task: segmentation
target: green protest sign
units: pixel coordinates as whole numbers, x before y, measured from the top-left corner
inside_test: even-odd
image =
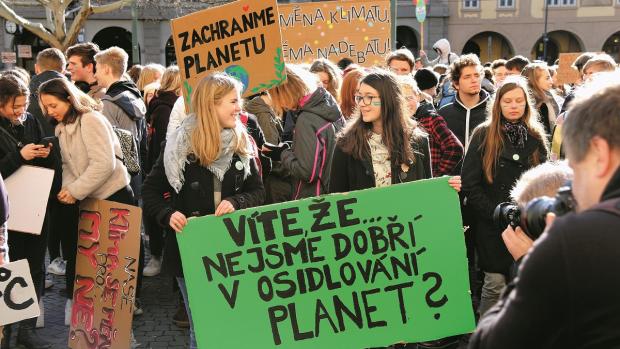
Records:
[[[466,254],[457,193],[447,184],[447,177],[375,189],[332,195],[239,211],[222,217],[209,216],[191,219],[178,239],[199,348],[243,347],[272,348],[363,348],[383,346],[398,342],[424,341],[472,331],[475,326],[469,291]]]

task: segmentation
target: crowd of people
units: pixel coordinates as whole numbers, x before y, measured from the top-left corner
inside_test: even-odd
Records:
[[[567,146],[562,140],[562,124],[573,122],[571,105],[579,96],[580,86],[601,73],[618,71],[618,64],[607,54],[584,53],[573,63],[581,78],[571,86],[557,83],[557,66],[519,56],[482,63],[477,55],[452,53],[448,40],[441,39],[432,47],[439,55],[431,61],[422,50],[418,59],[406,47],[390,52],[382,66],[361,67],[344,58],[336,64],[322,58],[308,65],[285,64],[286,82],[253,96],[242,98],[243,85],[236,79],[220,71],[209,74],[200,81],[189,99],[182,98],[179,67],[154,64],[128,66],[128,53],[115,46],[102,51],[94,43],[80,43],[63,52],[50,47],[37,54],[34,76],[19,67],[0,72],[0,178],[7,178],[23,165],[36,165],[56,170],[41,235],[14,232],[7,223],[7,194],[0,180],[0,263],[27,258],[38,298],[47,285],[46,272],[66,275],[65,324],[70,323],[76,259],[79,201],[89,198],[109,200],[144,207],[135,317],[144,312],[139,302],[143,278],[155,276],[166,270],[179,290],[179,308],[171,321],[190,330],[190,348],[196,347],[190,308],[175,232],[181,232],[189,217],[228,214],[235,210],[333,193],[378,187],[449,175],[448,184],[459,193],[468,255],[473,308],[479,317],[494,307],[515,275],[515,261],[520,261],[534,242],[521,231],[499,226],[492,219],[497,204],[510,200],[524,204],[539,193],[515,184],[533,172],[558,173],[554,182],[539,187],[552,197],[562,180],[573,178],[569,168],[549,162],[564,159]],[[9,348],[12,327],[17,329],[16,342],[26,348],[50,348],[49,343],[36,332],[36,318],[5,327],[2,348]],[[462,338],[454,337],[416,344],[420,348],[449,348]],[[521,241],[519,253],[513,248],[515,240]],[[149,262],[144,265],[148,247]]]

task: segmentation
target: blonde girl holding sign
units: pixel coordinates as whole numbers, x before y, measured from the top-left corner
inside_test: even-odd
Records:
[[[192,96],[192,108],[195,112],[182,121],[179,127],[169,137],[162,153],[145,181],[143,188],[144,207],[146,214],[154,217],[160,225],[179,234],[187,223],[187,217],[209,215],[214,214],[218,216],[230,213],[236,210],[261,205],[264,200],[265,193],[254,157],[252,144],[245,128],[239,119],[242,84],[225,73],[213,73],[199,82]],[[163,265],[176,276],[184,298],[190,323],[190,348],[197,348],[192,319],[177,241],[174,234],[167,234]]]

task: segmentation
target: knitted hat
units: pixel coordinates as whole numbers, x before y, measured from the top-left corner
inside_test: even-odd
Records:
[[[439,82],[437,75],[431,70],[427,68],[423,68],[416,72],[414,77],[417,83],[420,90],[425,90],[431,88],[433,88],[437,86]]]

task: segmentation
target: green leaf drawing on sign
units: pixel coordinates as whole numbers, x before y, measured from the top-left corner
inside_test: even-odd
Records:
[[[188,81],[184,81],[184,87],[186,91],[185,98],[185,104],[187,105],[191,105],[191,98],[192,92],[193,90]]]
[[[257,86],[252,89],[252,93],[256,93],[264,89],[269,89],[280,84],[281,83],[286,80],[286,76],[284,73],[285,67],[285,63],[282,56],[282,50],[280,46],[276,50],[276,55],[274,58],[274,63],[275,73],[278,79],[273,79],[268,83],[261,83]]]

